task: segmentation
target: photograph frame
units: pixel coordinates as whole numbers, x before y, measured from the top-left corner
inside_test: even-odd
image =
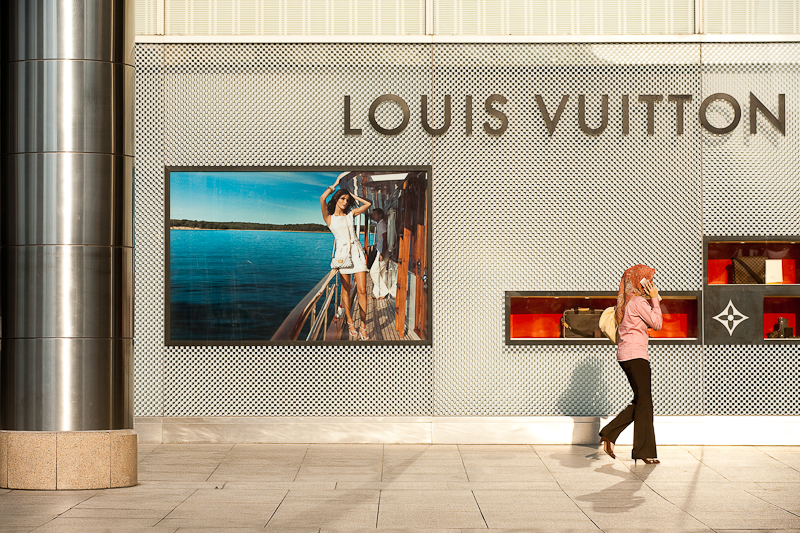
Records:
[[[432,346],[435,324],[433,313],[433,265],[435,260],[433,253],[433,170],[431,165],[335,165],[229,166],[166,166],[164,170],[164,204],[163,208],[164,262],[164,315],[164,346],[345,346],[349,347],[366,346]],[[170,238],[171,174],[181,172],[218,172],[222,173],[247,172],[426,172],[427,188],[425,224],[427,228],[425,242],[427,260],[425,313],[427,313],[427,339],[391,340],[314,340],[310,341],[296,340],[193,340],[173,339],[171,333],[171,297]]]

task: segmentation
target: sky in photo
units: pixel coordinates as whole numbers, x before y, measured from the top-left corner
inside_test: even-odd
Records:
[[[319,198],[326,187],[333,184],[340,172],[217,172],[191,171],[191,172],[170,172],[170,218],[222,222],[246,222],[276,224],[324,223],[321,214]]]

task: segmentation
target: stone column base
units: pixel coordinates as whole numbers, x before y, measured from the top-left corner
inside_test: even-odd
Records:
[[[65,490],[110,488],[132,486],[138,484],[138,435],[132,430],[84,431],[76,432],[20,431],[0,431],[0,488],[40,490]]]

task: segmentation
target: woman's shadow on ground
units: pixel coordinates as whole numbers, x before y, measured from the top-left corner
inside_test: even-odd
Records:
[[[587,453],[578,461],[579,454],[559,454],[551,456],[560,462],[562,466],[572,468],[585,468],[585,461],[598,462],[604,458],[604,452],[597,447],[601,422],[600,417],[609,415],[616,406],[612,404],[606,384],[608,370],[598,358],[587,357],[579,362],[572,372],[569,385],[559,398],[557,404],[557,411],[560,415],[573,417],[575,421],[572,438],[573,444],[585,446]],[[640,475],[631,476],[629,471],[623,471],[606,462],[594,469],[594,472],[620,478],[618,483],[598,491],[577,496],[576,500],[591,503],[595,510],[610,513],[623,513],[636,508],[645,503],[645,498],[636,494],[641,490],[644,480]],[[613,505],[609,505],[609,496],[613,497]]]

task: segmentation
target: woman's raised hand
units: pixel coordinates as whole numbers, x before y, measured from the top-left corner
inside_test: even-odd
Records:
[[[647,293],[651,299],[658,298],[659,296],[659,292],[655,285],[651,281],[647,280],[643,280],[641,284],[643,291]]]

